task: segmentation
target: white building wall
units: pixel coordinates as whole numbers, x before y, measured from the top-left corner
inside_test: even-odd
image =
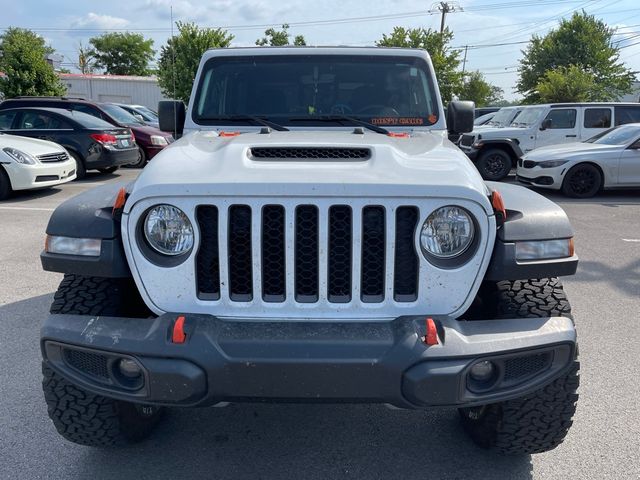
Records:
[[[156,77],[147,77],[70,74],[60,74],[61,79],[67,90],[67,97],[80,97],[96,101],[122,103],[143,105],[157,111],[158,101],[167,99],[161,93]]]
[[[618,101],[625,102],[640,102],[640,82],[634,82],[632,86],[632,93],[622,96],[620,100]]]

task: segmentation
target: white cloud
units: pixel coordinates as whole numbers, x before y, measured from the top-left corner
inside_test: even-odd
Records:
[[[79,17],[72,21],[71,26],[74,28],[88,28],[109,29],[114,29],[125,28],[130,24],[129,20],[123,18],[106,15],[102,15],[91,12],[82,17]]]

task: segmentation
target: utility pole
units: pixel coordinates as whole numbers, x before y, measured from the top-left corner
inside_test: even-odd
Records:
[[[456,11],[462,11],[463,9],[455,2],[446,2],[442,1],[438,3],[434,3],[431,7],[430,11],[437,10],[441,12],[441,16],[440,31],[441,35],[444,31],[445,27],[445,21],[447,13],[452,13]]]
[[[464,54],[463,64],[462,73],[464,76],[466,65],[467,57],[468,45],[465,45]]]

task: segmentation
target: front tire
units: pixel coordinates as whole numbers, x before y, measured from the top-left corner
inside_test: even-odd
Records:
[[[0,200],[4,200],[10,197],[13,192],[8,174],[5,172],[4,168],[0,167]]]
[[[484,406],[459,409],[461,420],[464,428],[476,444],[484,448],[489,448],[504,454],[514,455],[540,453],[554,449],[563,441],[571,425],[578,398],[577,390],[579,383],[579,363],[576,358],[568,372],[543,388],[524,397]],[[558,279],[552,279],[505,281],[497,282],[486,300],[487,306],[497,318],[532,318],[554,316],[563,316],[571,318],[571,308]]]
[[[76,181],[79,180],[83,179],[86,175],[86,168],[84,162],[81,157],[77,153],[73,152],[69,152],[71,156],[75,161],[76,167]]]
[[[138,149],[138,159],[137,161],[133,163],[128,165],[128,167],[135,168],[142,168],[146,165],[147,161],[147,156],[143,148],[139,146]]]
[[[125,444],[140,441],[149,435],[162,416],[162,408],[117,400],[89,392],[75,385],[54,371],[44,361],[43,366],[43,389],[49,415],[59,433],[68,440],[82,445],[100,447]],[[150,313],[142,301],[134,283],[131,279],[116,279],[70,275],[65,275],[55,295],[50,311],[54,314],[96,315],[139,317],[148,317]]]
[[[592,197],[599,192],[602,186],[602,176],[598,168],[590,164],[580,164],[571,168],[564,178],[562,186],[562,192],[567,196],[575,198],[588,198]]]
[[[481,153],[477,161],[477,167],[483,179],[491,181],[498,181],[508,176],[512,167],[512,160],[509,154],[503,150],[499,149],[488,149]]]

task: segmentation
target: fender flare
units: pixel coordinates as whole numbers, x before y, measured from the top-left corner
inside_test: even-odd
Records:
[[[504,146],[511,152],[516,160],[522,157],[524,154],[521,149],[519,143],[517,139],[504,138],[500,139],[484,139],[480,138],[476,141],[482,144],[477,155],[481,155],[482,151],[486,148],[490,148],[497,145]]]

